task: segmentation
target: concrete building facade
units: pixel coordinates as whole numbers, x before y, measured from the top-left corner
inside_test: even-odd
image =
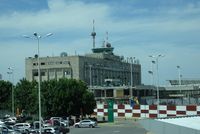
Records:
[[[121,57],[113,54],[113,48],[110,46],[106,46],[101,48],[92,48],[93,53],[82,56],[77,55],[69,56],[65,53],[61,53],[61,56],[49,57],[40,57],[40,65],[41,79],[42,81],[54,79],[66,78],[70,78],[80,80],[82,80],[88,84],[88,86],[104,86],[107,84],[113,83],[115,80],[114,86],[126,85],[130,85],[132,79],[132,85],[141,85],[141,66],[137,60],[129,62]],[[26,58],[25,63],[25,69],[26,79],[30,81],[38,80],[38,67],[37,56],[33,57]]]

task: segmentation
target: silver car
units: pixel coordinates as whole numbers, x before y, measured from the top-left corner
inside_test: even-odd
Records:
[[[87,119],[83,120],[82,120],[79,122],[74,124],[74,127],[78,128],[83,127],[88,127],[93,128],[97,126],[97,122]]]

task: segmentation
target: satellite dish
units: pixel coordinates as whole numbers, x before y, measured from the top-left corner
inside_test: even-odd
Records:
[[[62,52],[60,55],[60,57],[67,57],[68,55],[66,52]]]

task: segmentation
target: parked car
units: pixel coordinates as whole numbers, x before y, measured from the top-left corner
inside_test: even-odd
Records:
[[[97,123],[98,122],[94,121],[87,119],[83,119],[85,120],[81,120],[81,121],[74,124],[74,127],[78,128],[81,127],[88,127],[93,128],[97,126]]]
[[[8,117],[10,118],[5,118],[4,121],[5,124],[8,125],[14,125],[16,122],[16,120],[12,118]]]
[[[15,131],[5,126],[0,126],[0,134],[16,134]]]
[[[18,123],[14,125],[13,128],[14,130],[19,132],[22,133],[26,133],[27,134],[29,131],[30,127],[31,127],[29,123]]]
[[[51,117],[49,121],[49,123],[53,126],[61,126],[68,127],[69,123],[68,125],[68,120],[64,120],[63,118],[59,117]]]
[[[4,123],[1,119],[0,121],[0,126],[3,126],[4,124]]]
[[[55,129],[56,128],[50,127],[46,127],[42,129],[42,133],[45,134],[53,134],[57,133]]]
[[[29,129],[29,134],[39,134],[39,130],[35,129]]]

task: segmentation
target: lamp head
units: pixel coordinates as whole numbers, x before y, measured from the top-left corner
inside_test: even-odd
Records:
[[[33,35],[37,37],[37,33],[35,31]]]

